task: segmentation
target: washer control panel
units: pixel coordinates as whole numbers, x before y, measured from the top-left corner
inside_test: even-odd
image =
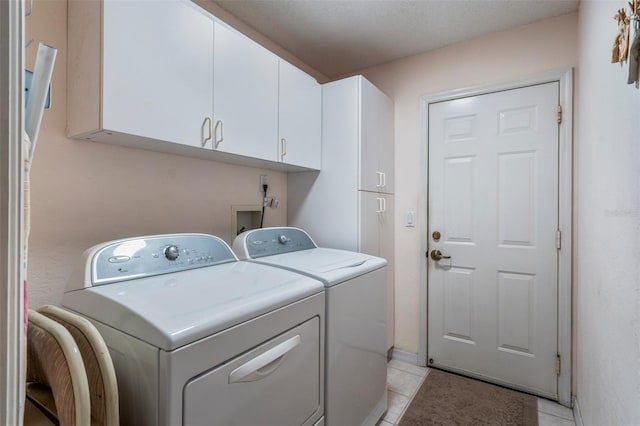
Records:
[[[237,261],[229,246],[222,240],[214,236],[202,234],[173,234],[167,235],[135,238],[109,243],[95,252],[92,261],[92,285],[101,285],[144,277],[214,265],[222,263]]]
[[[283,227],[281,228],[265,228],[246,232],[245,240],[249,258],[256,258],[297,251],[315,248],[317,247],[313,241],[307,233],[297,228],[291,228]]]

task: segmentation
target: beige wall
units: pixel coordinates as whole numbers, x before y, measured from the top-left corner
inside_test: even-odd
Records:
[[[626,6],[625,1],[582,1],[580,7],[580,54],[578,137],[576,152],[577,181],[575,187],[578,216],[576,254],[577,272],[575,278],[577,293],[577,397],[584,425],[640,425],[640,134],[640,91],[627,83],[627,67],[609,63],[616,24],[611,18],[616,10]]]
[[[32,306],[59,301],[73,263],[84,249],[95,243],[126,236],[171,232],[204,232],[230,239],[231,204],[259,204],[258,175],[267,173],[270,179],[270,189],[281,201],[279,209],[267,211],[266,225],[282,225],[286,223],[286,175],[281,173],[70,139],[65,138],[66,111],[66,0],[36,0],[33,14],[27,20],[27,37],[59,48],[53,82],[53,108],[45,113],[32,171],[32,227],[29,268],[29,297]],[[396,238],[396,348],[417,353],[419,323],[417,298],[420,281],[420,263],[424,261],[424,254],[420,252],[419,228],[404,228],[403,220],[408,209],[418,210],[420,163],[420,132],[419,99],[422,94],[505,81],[543,71],[577,65],[577,14],[570,14],[487,36],[365,70],[364,75],[395,100],[397,208]],[[323,81],[327,77],[309,68],[287,52],[204,0],[198,3],[217,14],[281,56]],[[36,50],[35,44],[27,50],[27,67],[32,68]]]
[[[66,79],[66,36],[67,2],[63,0],[35,0],[32,15],[26,19],[26,39],[35,38],[35,43],[26,50],[26,67],[32,70],[38,42],[57,47],[58,53],[53,79],[53,107],[45,112],[31,174],[32,188],[32,225],[28,274],[29,306],[36,307],[45,303],[59,303],[74,262],[78,260],[83,250],[94,244],[122,237],[173,232],[202,232],[217,235],[229,241],[231,232],[231,204],[260,204],[259,174],[268,174],[270,181],[269,192],[280,200],[279,208],[266,211],[265,225],[286,225],[286,175],[282,173],[84,141],[71,140],[65,137],[66,113]]]
[[[425,285],[420,279],[420,269],[426,256],[421,251],[420,228],[404,228],[406,211],[411,209],[424,218],[427,212],[419,211],[419,191],[422,160],[419,155],[421,139],[420,96],[448,90],[505,82],[545,71],[576,66],[578,62],[577,31],[578,15],[574,13],[486,36],[430,52],[364,70],[363,74],[392,98],[395,103],[396,234],[396,266],[395,287],[396,309],[395,342],[396,348],[413,353],[418,352],[419,316],[418,296],[420,286]]]

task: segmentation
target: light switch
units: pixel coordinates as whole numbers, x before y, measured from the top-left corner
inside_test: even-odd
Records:
[[[406,222],[405,226],[408,227],[415,227],[415,215],[413,210],[411,209],[407,211],[406,216]]]

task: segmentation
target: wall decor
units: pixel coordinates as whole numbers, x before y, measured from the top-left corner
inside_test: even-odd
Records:
[[[628,71],[627,84],[635,84],[637,89],[640,84],[640,0],[633,0],[628,2],[629,12],[625,7],[618,9],[613,18],[617,23],[618,27],[613,43],[611,63],[620,63],[622,67],[626,64]]]

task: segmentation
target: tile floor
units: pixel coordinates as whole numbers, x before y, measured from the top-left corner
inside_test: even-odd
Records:
[[[397,425],[412,399],[429,372],[429,368],[421,367],[395,360],[391,360],[388,364],[388,410],[384,417],[378,422],[378,426],[388,426]],[[572,410],[553,402],[538,397],[538,420],[539,426],[575,426]]]

